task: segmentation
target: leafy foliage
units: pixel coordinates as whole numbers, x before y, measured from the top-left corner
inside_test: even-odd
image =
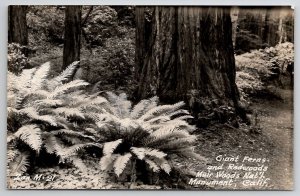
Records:
[[[24,55],[24,50],[27,49],[23,46],[18,45],[20,44],[14,43],[10,43],[12,44],[8,44],[8,69],[9,71],[14,73],[17,74],[21,73],[22,69],[27,66],[28,62],[28,58]]]
[[[30,164],[29,161],[29,154],[25,152],[20,152],[19,150],[13,149],[15,150],[10,149],[9,148],[7,152],[8,154],[8,160],[7,158],[8,164],[8,173],[12,176],[22,175],[22,174],[26,172]]]
[[[128,30],[128,36],[119,38],[117,37],[107,39],[103,47],[95,49],[93,53],[102,55],[95,55],[97,56],[84,55],[81,62],[81,67],[83,67],[83,77],[81,78],[92,84],[96,84],[94,86],[95,91],[105,91],[113,89],[117,91],[124,91],[131,95],[135,87],[133,75],[134,70],[134,29],[130,29],[132,30]]]
[[[29,6],[29,7],[27,15],[27,22],[29,30],[29,40],[33,47],[41,47],[40,43],[45,42],[49,42],[57,44],[63,43],[64,25],[64,10],[62,6],[53,6],[46,5],[42,6]]]
[[[237,66],[236,81],[237,85],[243,97],[247,98],[247,97],[255,95],[268,90],[268,85],[277,85],[282,83],[281,78],[282,75],[286,74],[288,65],[294,62],[294,47],[292,43],[286,42],[286,43],[275,45],[277,46],[258,50],[254,50],[249,53],[244,54],[236,56],[236,68]]]
[[[82,71],[80,79],[84,80],[94,85],[95,92],[103,90],[105,91],[113,89],[117,91],[125,91],[130,95],[133,91],[134,87],[133,73],[134,63],[135,37],[134,10],[132,6],[82,6],[82,35],[81,60],[80,67]],[[63,44],[64,14],[65,6],[29,6],[27,18],[29,29],[29,47],[36,52],[30,55],[30,65],[34,67],[38,66],[46,61],[51,61],[53,66],[48,75],[55,76],[61,71],[60,63],[62,62]]]
[[[8,95],[8,114],[7,118],[8,122],[8,146],[16,146],[21,152],[25,149],[32,154],[34,153],[38,155],[43,150],[50,154],[54,154],[60,158],[60,162],[70,161],[78,163],[79,161],[74,161],[74,157],[81,150],[88,147],[97,145],[93,143],[94,139],[79,128],[80,120],[85,119],[86,108],[89,103],[93,103],[90,107],[96,107],[107,100],[103,98],[99,101],[98,97],[85,95],[82,91],[78,91],[89,84],[81,80],[75,80],[66,83],[79,62],[75,62],[58,76],[51,79],[47,79],[50,68],[50,63],[46,63],[37,68],[29,69],[24,69],[20,75],[18,76],[10,72],[8,74],[8,85],[7,89]],[[79,145],[76,141],[80,141]]]
[[[103,142],[103,156],[100,160],[101,168],[106,171],[113,170],[115,174],[119,177],[131,168],[131,173],[138,173],[140,168],[137,167],[137,162],[146,164],[143,168],[153,172],[163,172],[169,174],[172,169],[172,161],[175,157],[194,158],[204,160],[200,155],[194,153],[192,145],[197,141],[197,137],[191,134],[195,127],[187,123],[184,119],[192,118],[186,110],[181,109],[185,104],[181,102],[171,105],[158,105],[158,98],[154,97],[150,99],[143,100],[134,106],[127,99],[124,93],[117,95],[108,91],[107,96],[108,103],[107,108],[98,114],[91,116],[97,123],[97,126],[92,128],[98,133],[99,141]]]

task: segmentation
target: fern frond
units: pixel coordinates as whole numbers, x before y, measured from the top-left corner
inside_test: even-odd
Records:
[[[143,120],[146,121],[158,116],[159,115],[167,115],[177,110],[185,105],[184,102],[178,102],[178,103],[171,105],[165,105],[157,106],[153,108],[140,117],[139,120]]]
[[[108,101],[103,97],[97,97],[93,98],[80,96],[72,96],[72,103],[69,105],[72,105],[72,107],[76,107],[82,109],[80,110],[85,110],[91,112],[101,112],[103,108],[104,110],[105,105],[107,106]]]
[[[133,153],[141,160],[143,160],[146,155],[158,158],[160,159],[165,157],[166,156],[168,155],[156,149],[146,148],[139,148],[133,147],[130,149],[132,153]]]
[[[156,149],[154,149],[146,148],[145,150],[145,154],[149,156],[155,157],[160,159],[165,157],[168,155],[166,154],[165,153],[160,151]]]
[[[148,165],[150,169],[154,172],[159,172],[160,170],[160,168],[153,160],[146,158],[145,161]]]
[[[157,123],[166,122],[170,120],[170,117],[168,116],[159,116],[157,117],[152,119],[146,122],[151,123]]]
[[[129,117],[130,112],[131,108],[131,102],[127,100],[127,97],[125,93],[122,93],[118,96],[112,92],[107,92],[109,102],[110,102],[113,107],[113,113],[118,117],[124,118]]]
[[[106,92],[107,97],[110,102],[115,103],[118,99],[119,101],[120,97],[114,93],[110,91],[108,92]]]
[[[42,145],[42,140],[41,135],[42,133],[40,128],[39,128],[35,125],[26,125],[22,127],[18,129],[18,130],[14,135],[19,138],[34,150],[39,153],[40,149]]]
[[[22,90],[22,91],[27,93],[30,90],[31,86],[31,80],[35,71],[36,71],[36,68],[31,68],[33,69],[24,69],[21,74],[16,81],[16,88],[20,90]]]
[[[109,142],[104,143],[103,150],[103,154],[106,155],[111,155],[116,148],[121,144],[123,140],[121,139],[115,141]]]
[[[65,117],[79,117],[83,119],[85,119],[84,113],[83,113],[77,108],[70,108],[64,107],[60,107],[53,110],[53,112],[57,114],[62,115]]]
[[[69,79],[70,79],[70,78],[74,73],[74,72],[76,69],[79,63],[79,61],[74,61],[76,62],[71,63],[61,74],[53,79],[53,81],[58,83],[60,84],[64,82]]]
[[[57,152],[55,151],[62,151],[61,143],[59,143],[59,142],[56,138],[56,137],[50,134],[45,134],[44,141],[44,146],[46,150],[49,154],[53,154]]]
[[[190,114],[189,111],[182,109],[178,109],[180,110],[177,110],[167,115],[170,117],[172,117],[178,115],[186,115]]]
[[[12,91],[16,89],[17,87],[16,83],[19,79],[18,76],[17,76],[13,73],[9,71],[7,73],[7,91]]]
[[[51,134],[56,135],[67,135],[80,137],[85,138],[87,138],[94,141],[96,139],[92,136],[86,135],[82,133],[67,129],[61,129],[59,130],[51,131]]]
[[[45,90],[39,89],[40,90],[31,91],[26,94],[26,96],[35,96],[35,95],[40,97],[43,98],[47,98],[47,97],[49,94],[49,92]]]
[[[132,131],[136,130],[139,126],[139,125],[136,121],[129,118],[125,118],[125,119],[120,120],[120,130],[123,131]]]
[[[19,114],[21,114],[25,115],[34,120],[38,120],[46,122],[53,126],[57,126],[57,124],[55,120],[52,116],[48,115],[39,115],[39,113],[35,110],[36,109],[32,107],[29,107],[19,110]]]
[[[29,153],[24,152],[15,157],[13,161],[9,163],[9,175],[13,176],[20,175],[21,175],[26,172],[29,166],[30,166],[29,157]]]
[[[78,151],[84,148],[90,147],[93,146],[100,147],[100,146],[94,143],[87,143],[83,144],[77,144],[70,147],[65,148],[63,151],[64,152],[58,152],[59,155],[64,158],[64,157],[68,158],[68,157],[76,155]]]
[[[99,164],[100,164],[100,169],[104,171],[104,170],[108,170],[108,169],[113,167],[113,163],[119,155],[108,155],[101,157]]]
[[[172,169],[169,163],[166,159],[161,159],[160,158],[159,163],[160,168],[168,174],[170,173]]]
[[[40,108],[51,107],[61,106],[63,103],[63,101],[58,99],[43,99],[41,100],[37,100],[34,102],[34,106],[35,105]]]
[[[50,68],[50,62],[45,62],[47,63],[42,64],[36,71],[33,76],[31,80],[31,87],[32,91],[38,90],[42,88],[41,87],[44,85],[44,82],[46,78],[48,75]]]
[[[185,130],[176,130],[172,132],[170,132],[167,134],[162,135],[159,137],[150,137],[146,140],[144,141],[144,145],[148,146],[149,147],[156,148],[158,146],[165,144],[170,141],[175,139],[191,137],[191,135]]]
[[[85,164],[79,157],[75,156],[71,156],[70,158],[69,156],[69,159],[75,167],[77,167],[81,172],[85,173],[87,172],[87,168]]]
[[[138,157],[138,159],[143,160],[146,154],[145,153],[145,148],[143,148],[131,147],[130,150],[132,153]]]
[[[182,120],[193,119],[194,117],[190,115],[183,115],[185,116],[181,116],[174,118],[178,120]]]
[[[158,102],[158,97],[156,96],[149,99],[146,99],[142,100],[137,104],[134,106],[130,114],[130,117],[134,119],[136,119],[140,117],[147,111],[157,106]]]
[[[13,161],[16,157],[17,155],[21,153],[18,149],[7,149],[7,162],[9,163]]]
[[[56,119],[57,127],[61,127],[65,129],[69,129],[71,130],[75,129],[75,128],[74,124],[69,122],[68,119],[62,116],[56,116],[55,119]]]
[[[116,161],[114,163],[114,167],[113,165],[115,173],[118,177],[123,173],[123,172],[127,164],[132,156],[131,153],[127,153],[127,154],[117,157]]]
[[[155,165],[159,167],[159,171],[160,169],[164,171],[168,174],[171,172],[172,168],[168,161],[164,158],[150,157],[151,158],[147,158],[154,163],[155,163]]]
[[[104,113],[102,114],[95,114],[88,117],[92,117],[98,127],[102,131],[106,131],[106,128],[109,127],[120,127],[122,120],[115,116],[108,113]]]
[[[179,150],[190,146],[194,144],[196,140],[196,137],[194,136],[189,136],[191,137],[183,138],[173,139],[173,140],[166,142],[156,147],[162,150],[169,151],[169,150],[173,151],[178,149]]]
[[[104,103],[107,103],[108,102],[107,99],[106,99],[103,97],[95,97],[97,98],[89,99],[84,103],[81,104],[81,108],[82,106],[93,105],[100,105]]]
[[[166,123],[162,123],[156,126],[152,126],[152,128],[156,127],[159,128],[151,133],[151,137],[159,138],[162,137],[167,136],[173,132],[177,130],[182,130],[189,131],[194,130],[194,127],[190,125],[186,122],[181,120],[171,120]]]
[[[72,81],[68,83],[62,85],[55,88],[53,92],[48,96],[48,98],[53,99],[62,94],[66,93],[71,90],[74,89],[84,86],[86,86],[90,84],[82,80],[75,80],[73,81]]]

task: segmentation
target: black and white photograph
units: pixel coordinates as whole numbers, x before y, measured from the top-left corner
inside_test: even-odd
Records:
[[[7,126],[6,189],[49,189],[170,190],[294,190],[294,167],[293,160],[294,128],[294,6],[231,6],[119,5],[9,5],[8,11],[7,76]]]

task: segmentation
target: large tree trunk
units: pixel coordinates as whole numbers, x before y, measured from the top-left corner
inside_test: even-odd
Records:
[[[28,34],[26,16],[27,10],[27,6],[16,5],[12,5],[8,7],[8,42],[11,43],[17,43],[21,45],[22,46],[27,46],[28,44]],[[27,49],[22,52],[27,56],[28,54]]]
[[[221,104],[227,104],[238,108],[239,95],[235,81],[235,66],[234,53],[232,41],[232,25],[230,15],[230,8],[202,7],[158,7],[149,8],[141,7],[136,7],[137,26],[136,31],[136,52],[138,84],[137,97],[142,98],[158,95],[163,102],[172,102],[183,100],[189,102],[193,99],[203,99],[201,98],[216,99]],[[150,14],[151,25],[150,28],[146,21]]]
[[[80,52],[81,32],[81,6],[66,6],[65,15],[65,27],[64,40],[63,61],[63,69],[64,69],[73,62],[75,61],[79,61],[80,59]]]

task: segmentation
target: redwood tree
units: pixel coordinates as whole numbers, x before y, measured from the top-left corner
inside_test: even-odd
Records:
[[[136,20],[137,24],[136,33],[136,68],[138,81],[137,98],[144,98],[157,94],[163,102],[171,102],[182,100],[189,102],[193,99],[197,99],[205,98],[218,100],[220,104],[228,104],[238,109],[239,95],[235,81],[235,63],[232,39],[232,25],[230,15],[230,8],[206,7],[162,7],[136,7]]]
[[[65,27],[64,40],[63,61],[63,69],[64,69],[73,62],[75,61],[79,61],[80,59],[80,52],[81,32],[81,6],[66,6],[65,13]]]
[[[26,16],[27,10],[27,6],[21,5],[10,5],[8,8],[8,43],[17,43],[21,45],[22,46],[27,46],[28,44],[28,36],[27,23]],[[26,57],[28,55],[27,50],[23,51]]]

